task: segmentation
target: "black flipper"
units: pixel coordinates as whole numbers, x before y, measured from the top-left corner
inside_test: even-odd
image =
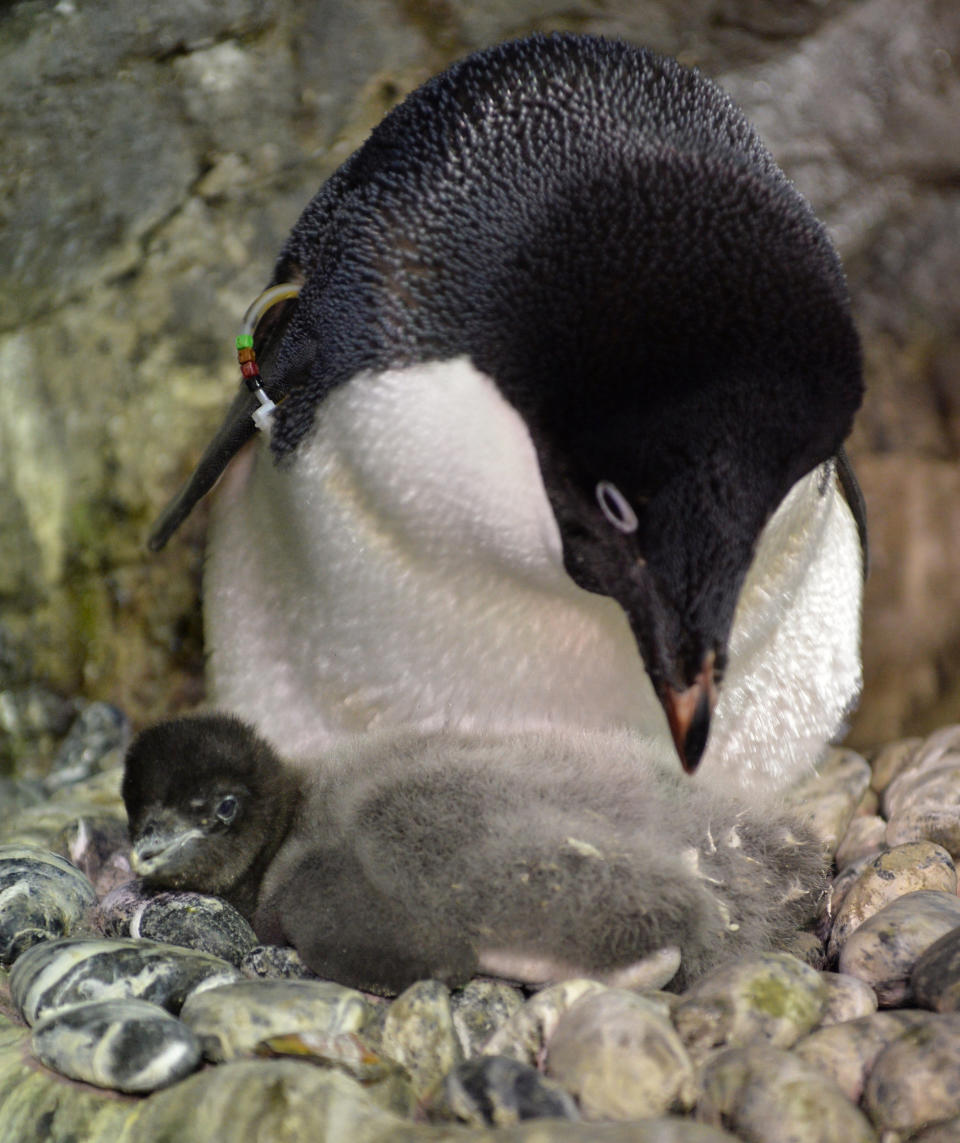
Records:
[[[194,472],[163,511],[153,527],[147,541],[147,548],[152,551],[160,551],[197,504],[212,488],[231,460],[257,430],[251,416],[259,407],[258,399],[242,384],[219,428],[205,450]],[[269,307],[255,325],[255,349],[261,370],[272,363],[276,351],[296,308],[296,299],[291,297]],[[285,267],[290,282],[299,284],[303,274],[296,265],[288,260]],[[285,394],[285,388],[278,385],[277,379],[271,377],[270,398],[278,403]]]
[[[214,485],[230,461],[256,430],[252,415],[260,403],[243,385],[231,405],[227,415],[204,452],[194,472],[165,509],[154,525],[147,542],[150,551],[160,551],[199,501]]]

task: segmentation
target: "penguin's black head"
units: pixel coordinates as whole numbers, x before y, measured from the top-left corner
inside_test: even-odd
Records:
[[[126,755],[122,794],[128,814],[134,871],[152,886],[177,889],[193,889],[225,897],[246,913],[252,912],[257,886],[250,881],[265,868],[289,828],[298,795],[297,783],[267,743],[239,719],[224,715],[203,715],[165,721],[140,732]]]
[[[691,772],[702,757],[721,682],[736,603],[764,526],[796,481],[837,454],[862,395],[859,346],[837,257],[822,227],[789,184],[725,155],[686,155],[663,151],[627,171],[616,171],[573,211],[556,210],[534,246],[542,252],[535,274],[511,284],[515,302],[501,315],[512,344],[480,365],[503,383],[529,424],[563,542],[566,570],[581,587],[611,595],[625,611],[664,710],[683,765]]]

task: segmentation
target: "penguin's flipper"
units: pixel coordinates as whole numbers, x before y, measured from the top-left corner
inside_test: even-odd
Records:
[[[243,386],[234,399],[223,422],[206,448],[194,472],[163,511],[151,530],[147,543],[149,551],[160,551],[197,504],[214,485],[230,461],[256,430],[251,416],[258,407],[258,400]]]
[[[255,432],[254,413],[261,405],[244,383],[240,388],[219,428],[205,450],[194,472],[162,512],[148,537],[147,546],[150,551],[160,551],[197,504],[212,488],[229,463]],[[298,289],[303,280],[303,272],[294,261],[287,259],[283,266],[286,277],[282,283],[275,282],[257,297],[248,309],[245,321],[253,314],[251,321],[256,354],[261,370],[272,367],[277,349],[296,310],[296,292],[281,292],[285,286]],[[270,398],[278,403],[286,393],[287,386],[281,384],[277,377],[271,375]],[[271,295],[279,295],[275,301]]]
[[[869,552],[867,515],[865,499],[845,448],[841,446],[836,455],[836,470],[841,490],[855,520],[861,547],[864,579],[869,569]]]

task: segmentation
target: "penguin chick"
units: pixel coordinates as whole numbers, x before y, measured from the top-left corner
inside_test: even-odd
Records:
[[[137,862],[154,883],[218,893],[246,912],[262,941],[291,944],[317,974],[372,991],[392,993],[425,976],[460,984],[478,970],[538,984],[576,974],[622,979],[638,962],[665,949],[679,949],[680,969],[673,986],[682,987],[725,960],[785,939],[812,914],[823,882],[822,848],[810,831],[772,803],[747,807],[665,773],[630,734],[593,732],[503,736],[368,736],[340,746],[335,776],[305,786],[256,733],[232,718],[211,714],[159,725],[131,746],[123,789]],[[210,828],[210,808],[232,797],[239,808],[230,820]],[[173,814],[184,844],[156,833]]]
[[[383,727],[421,731],[626,726],[664,741],[690,771],[703,759],[709,781],[781,784],[813,765],[858,695],[861,557],[857,525],[834,470],[862,392],[859,349],[839,260],[823,227],[728,97],[699,73],[649,51],[598,38],[561,35],[516,41],[477,53],[427,83],[391,112],[309,203],[280,255],[273,280],[303,283],[258,338],[266,385],[279,401],[268,436],[236,458],[217,489],[204,579],[209,692],[215,705],[243,713],[292,761],[321,766],[337,740]],[[216,439],[204,479],[209,483],[252,430],[241,398]],[[160,524],[153,543],[161,544],[198,492],[195,487]]]

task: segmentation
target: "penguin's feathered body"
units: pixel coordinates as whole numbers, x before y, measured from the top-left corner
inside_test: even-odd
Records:
[[[278,758],[264,741],[233,717],[210,715],[164,722],[142,733],[128,751],[123,790],[131,825],[135,867],[153,885],[217,892],[250,916],[261,940],[292,944],[319,975],[376,991],[394,992],[425,976],[462,984],[477,969],[534,983],[580,974],[624,981],[644,958],[674,948],[681,967],[673,986],[683,986],[719,963],[786,938],[813,910],[822,875],[821,846],[808,830],[772,803],[752,808],[662,769],[659,757],[629,732],[589,731],[517,735],[367,736],[338,744],[331,765],[316,766],[310,779]],[[193,877],[183,873],[183,852],[192,849]]]
[[[859,351],[839,262],[825,232],[730,100],[702,75],[641,49],[590,37],[552,36],[509,43],[472,56],[413,92],[327,182],[299,219],[278,261],[273,281],[302,281],[299,298],[276,309],[259,336],[266,385],[280,398],[269,435],[236,458],[215,497],[204,591],[210,692],[213,703],[247,716],[285,755],[310,767],[344,737],[390,729],[401,732],[626,728],[675,748],[710,784],[781,785],[817,760],[859,692],[860,528],[836,478],[836,461],[861,395]],[[207,467],[208,484],[245,434],[230,420]],[[156,534],[161,543],[191,502],[190,489]]]

